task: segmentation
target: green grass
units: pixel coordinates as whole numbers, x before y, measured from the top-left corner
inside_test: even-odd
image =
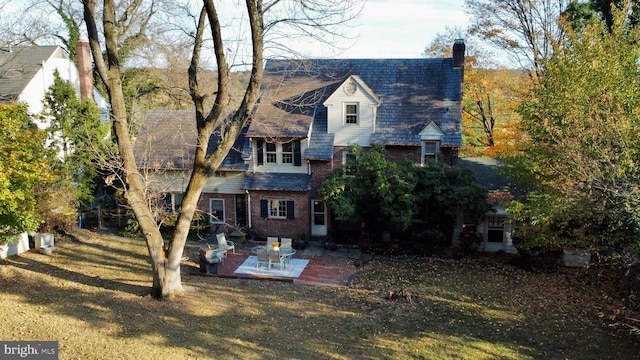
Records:
[[[607,317],[601,317],[613,303],[604,299],[606,282],[594,281],[591,275],[579,270],[563,270],[554,274],[531,274],[489,257],[458,261],[437,259],[373,261],[358,269],[354,285],[348,288],[318,287],[281,282],[196,276],[183,276],[186,295],[172,302],[154,300],[145,295],[151,282],[146,248],[143,243],[83,231],[77,241],[57,241],[53,257],[31,252],[6,260],[0,267],[0,312],[3,320],[0,332],[1,340],[59,340],[61,359],[422,359],[631,359],[637,356],[639,339],[621,329],[608,326]],[[389,301],[389,294],[405,295]]]

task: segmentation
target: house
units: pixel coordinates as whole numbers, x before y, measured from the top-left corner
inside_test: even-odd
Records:
[[[108,102],[93,85],[92,75],[91,58],[88,51],[88,42],[78,42],[78,47],[87,51],[78,51],[80,66],[86,70],[80,71],[64,49],[59,46],[12,46],[0,48],[0,102],[9,102],[14,101],[27,103],[29,114],[38,114],[42,112],[44,106],[43,101],[45,95],[54,81],[54,72],[58,71],[61,78],[69,82],[78,89],[78,93],[87,98],[93,98],[101,112],[102,116],[106,122],[109,118],[109,107]],[[35,123],[43,129],[48,127],[48,123],[39,121]]]
[[[461,127],[464,42],[459,39],[453,44],[453,58],[387,59],[340,59],[270,60],[266,62],[261,95],[252,118],[223,164],[209,181],[200,199],[200,208],[208,213],[213,226],[251,226],[257,229],[259,237],[271,236],[292,237],[299,233],[315,236],[328,235],[333,228],[330,211],[319,196],[321,184],[328,174],[346,163],[348,147],[357,144],[364,148],[377,144],[385,145],[389,157],[396,160],[408,155],[418,166],[433,160],[455,164],[462,141]],[[165,201],[172,210],[179,205],[182,193],[186,187],[195,145],[194,111],[156,111],[148,111],[134,148],[140,168],[155,170],[148,180],[155,188],[167,194]]]
[[[509,214],[501,205],[501,201],[512,200],[514,196],[514,190],[508,179],[500,174],[499,170],[503,165],[500,160],[486,157],[477,158],[460,158],[457,166],[468,169],[474,174],[479,184],[488,190],[488,200],[495,210],[484,214],[484,218],[479,222],[465,219],[464,215],[460,215],[457,220],[457,225],[454,229],[453,236],[453,246],[458,245],[458,238],[462,230],[475,231],[481,235],[482,239],[478,249],[485,252],[503,252],[512,253],[517,252],[512,240],[512,234],[515,229],[515,224],[508,221]]]
[[[44,107],[44,96],[54,82],[54,72],[58,72],[61,78],[70,82],[84,98],[92,98],[100,110],[103,121],[109,121],[109,106],[108,102],[93,85],[91,59],[87,42],[80,42],[76,45],[83,51],[78,51],[80,71],[62,48],[58,46],[18,46],[0,47],[0,103],[11,102],[21,102],[27,104],[29,114],[34,115],[41,113]],[[13,255],[21,253],[29,249],[27,234],[23,233],[18,236],[18,241],[9,247],[8,255]],[[41,129],[47,129],[50,124],[45,121],[33,121]]]

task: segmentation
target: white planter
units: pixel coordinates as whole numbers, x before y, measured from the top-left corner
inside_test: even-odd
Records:
[[[51,233],[37,233],[35,237],[35,248],[37,249],[50,247],[53,248],[54,246],[54,235]]]
[[[28,235],[26,231],[22,233],[17,235],[8,243],[8,251],[7,255],[12,256],[20,254],[29,250],[30,249],[29,244]]]
[[[8,257],[8,253],[9,247],[7,244],[4,244],[0,245],[0,260],[6,259]]]
[[[567,267],[584,267],[588,266],[591,258],[591,253],[587,251],[581,250],[563,250],[563,265]]]

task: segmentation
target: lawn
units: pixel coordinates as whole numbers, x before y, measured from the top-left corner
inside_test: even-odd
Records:
[[[596,272],[562,268],[553,274],[535,274],[515,267],[497,257],[481,256],[459,260],[436,258],[371,261],[359,267],[353,285],[346,288],[310,286],[284,282],[184,275],[185,296],[171,302],[154,300],[146,295],[151,279],[144,242],[83,231],[75,239],[57,240],[54,256],[28,252],[0,263],[0,313],[2,317],[0,340],[58,340],[61,359],[429,359],[630,359],[638,357],[640,338],[623,329],[610,326],[609,314],[619,307],[609,293],[606,278],[594,276]]]

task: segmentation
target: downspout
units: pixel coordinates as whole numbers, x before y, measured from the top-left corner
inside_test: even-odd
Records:
[[[248,218],[247,228],[248,227],[252,227],[252,223],[251,208],[251,199],[250,194],[248,190],[245,190],[245,192],[247,196]]]

